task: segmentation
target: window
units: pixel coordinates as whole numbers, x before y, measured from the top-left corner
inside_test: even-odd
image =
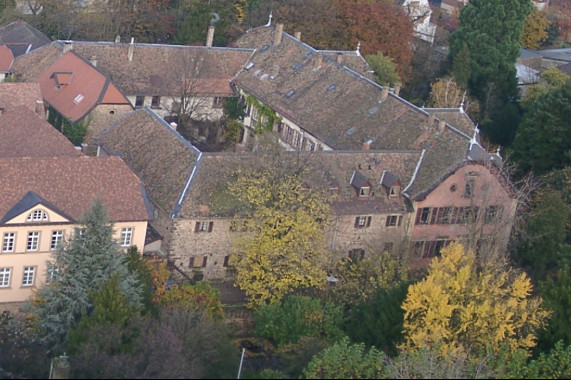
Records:
[[[10,286],[11,268],[0,268],[0,288],[5,288]]]
[[[357,228],[365,228],[370,226],[372,217],[370,216],[359,216],[355,218],[355,223],[354,227]]]
[[[126,247],[130,246],[132,242],[133,228],[131,227],[124,227],[126,228],[122,228],[121,233],[120,244],[122,247]]]
[[[24,267],[22,286],[32,286],[34,285],[35,275],[36,268],[34,267]]]
[[[63,238],[64,232],[60,230],[56,231],[54,231],[52,232],[52,236],[50,248],[52,250],[56,250],[61,244],[63,240]]]
[[[451,223],[451,219],[452,209],[451,207],[443,207],[438,209],[437,222],[437,224],[449,224]]]
[[[204,255],[203,257],[202,266],[203,268],[207,266],[208,256]]]
[[[257,108],[253,106],[251,110],[251,118],[255,125],[255,121],[256,123],[258,119],[258,112]]]
[[[399,187],[397,186],[393,186],[390,188],[390,192],[389,196],[392,197],[398,196],[399,192]]]
[[[195,227],[195,232],[212,232],[213,226],[213,222],[203,221],[197,221]]]
[[[473,191],[475,187],[475,178],[468,178],[465,185],[465,190],[463,196],[465,197],[469,197],[473,196]]]
[[[51,263],[48,262],[46,273],[46,284],[49,284],[53,282],[57,277],[59,270],[58,272],[58,268]]]
[[[27,247],[27,251],[36,251],[38,250],[39,236],[40,232],[29,232],[28,235]]]
[[[213,99],[213,103],[212,107],[215,108],[222,108],[223,106],[223,98],[221,97],[214,97]]]
[[[229,255],[227,255],[224,257],[223,266],[224,267],[228,267],[229,265]]]
[[[493,206],[488,206],[485,211],[485,223],[492,223],[496,222],[501,219],[501,217],[503,213],[503,206],[491,205]]]
[[[48,219],[48,215],[44,212],[41,210],[34,210],[33,212],[29,214],[26,220],[28,222],[32,222],[47,221]]]
[[[190,257],[189,262],[189,268],[193,268],[195,265],[195,257]]]
[[[151,108],[155,108],[156,109],[160,108],[160,103],[161,97],[159,96],[152,96],[151,104]]]
[[[145,98],[144,96],[138,96],[140,95],[136,96],[135,107],[138,108],[143,107]]]
[[[368,187],[361,187],[359,192],[359,196],[368,196],[370,191],[370,188]]]
[[[426,207],[424,208],[419,208],[417,211],[416,219],[415,223],[416,225],[423,224],[429,224],[431,211],[431,208]]]
[[[15,233],[13,232],[6,232],[8,233],[4,233],[2,252],[12,252],[14,251],[15,237]]]
[[[350,250],[348,256],[351,260],[356,261],[362,260],[364,257],[365,252],[364,249],[359,249],[361,248],[357,249],[354,249]]]
[[[384,248],[383,251],[385,252],[392,253],[393,247],[393,242],[387,242],[384,244]]]
[[[401,224],[401,222],[402,216],[396,215],[388,215],[386,219],[386,226],[389,227],[400,226]]]

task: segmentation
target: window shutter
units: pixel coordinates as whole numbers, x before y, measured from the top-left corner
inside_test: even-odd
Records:
[[[366,227],[369,227],[371,223],[372,218],[370,215],[367,219],[367,222]]]
[[[213,226],[213,222],[211,222],[213,221],[209,222],[208,232],[212,232]]]
[[[202,267],[206,267],[207,265],[208,256],[207,258],[206,254],[203,258]]]
[[[401,226],[401,224],[402,216],[398,216],[398,221],[397,226]]]
[[[201,223],[197,221],[195,225],[195,232],[199,232],[200,224]]]
[[[228,267],[229,257],[229,255],[227,255],[224,257],[223,266],[224,267]]]
[[[195,259],[194,257],[190,257],[189,262],[189,268],[193,268],[194,266]]]
[[[390,220],[391,216],[389,214],[386,218],[386,222],[385,226],[388,227],[390,224]]]
[[[356,216],[354,227],[357,228],[358,228],[359,224],[359,219],[361,218],[357,217]]]
[[[417,209],[416,219],[415,220],[415,224],[417,225],[419,224],[422,212],[422,208],[418,208],[420,209]]]

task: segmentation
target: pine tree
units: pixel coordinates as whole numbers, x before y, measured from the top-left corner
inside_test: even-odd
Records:
[[[85,214],[71,239],[54,252],[53,259],[48,266],[55,275],[51,283],[40,290],[32,300],[32,312],[36,321],[42,340],[52,349],[52,353],[59,352],[65,348],[67,334],[70,329],[75,327],[84,315],[90,315],[94,307],[90,293],[96,291],[115,273],[119,279],[119,288],[128,301],[130,305],[138,307],[140,296],[139,285],[134,275],[129,272],[126,262],[126,257],[113,238],[113,224],[109,222],[107,213],[102,203],[98,201]]]

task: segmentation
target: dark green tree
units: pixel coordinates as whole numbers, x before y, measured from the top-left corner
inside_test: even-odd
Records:
[[[484,119],[489,118],[493,120],[503,109],[505,104],[512,102],[518,93],[515,64],[519,55],[520,41],[525,19],[534,7],[530,0],[473,0],[460,11],[460,25],[457,31],[450,36],[450,54],[455,74],[460,76],[459,81],[463,83],[465,75],[469,73],[467,84],[471,93],[481,102]],[[467,53],[469,53],[470,67],[466,66]],[[503,128],[501,124],[495,123],[492,128]]]
[[[397,354],[397,346],[403,342],[403,325],[404,311],[401,306],[407,296],[408,283],[401,283],[400,285],[387,289],[379,288],[371,299],[360,303],[349,310],[349,315],[345,323],[344,329],[353,342],[362,342],[368,347],[374,346],[393,357]]]
[[[96,201],[90,210],[85,213],[73,236],[56,251],[48,265],[54,277],[50,284],[39,290],[31,301],[31,307],[42,341],[56,354],[66,347],[68,332],[77,325],[83,316],[90,315],[93,310],[93,298],[89,296],[93,291],[97,291],[105,282],[115,274],[119,277],[119,286],[129,305],[135,307],[139,307],[141,290],[135,275],[129,272],[124,254],[113,237],[113,224],[109,221],[107,212],[101,201]]]
[[[556,342],[561,341],[567,346],[571,345],[571,268],[567,262],[559,269],[555,275],[547,279],[540,287],[540,292],[546,306],[551,312],[551,314],[546,326],[539,334],[538,345],[539,349],[545,350],[554,346]],[[566,249],[569,250],[569,245]]]
[[[518,130],[512,147],[513,157],[519,164],[522,171],[527,172],[531,170],[538,174],[544,174],[555,169],[560,169],[571,164],[571,80],[564,85],[540,97],[529,109],[523,117],[521,124]]]

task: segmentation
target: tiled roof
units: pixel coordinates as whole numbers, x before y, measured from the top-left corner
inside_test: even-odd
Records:
[[[189,190],[185,201],[179,215],[183,217],[202,216],[225,216],[232,215],[237,211],[231,201],[232,197],[227,191],[227,183],[233,179],[238,168],[253,170],[259,170],[270,167],[274,169],[278,166],[283,167],[296,160],[305,160],[304,165],[308,170],[303,181],[310,187],[326,191],[332,188],[338,188],[338,196],[334,197],[332,206],[337,214],[347,214],[404,211],[407,207],[403,197],[388,199],[386,190],[379,184],[383,170],[389,170],[397,175],[405,183],[409,182],[420,155],[419,151],[324,151],[308,153],[284,152],[279,153],[280,164],[276,162],[271,153],[204,153],[196,174],[196,178]],[[370,197],[358,197],[356,189],[350,184],[352,174],[356,170],[372,184]]]
[[[473,122],[470,118],[462,109],[458,108],[423,108],[423,110],[429,113],[434,115],[437,119],[446,121],[446,122],[466,135],[471,136],[474,134],[475,126]]]
[[[82,157],[20,158],[0,158],[0,170],[4,191],[0,191],[0,219],[31,191],[74,219],[78,221],[95,200],[101,200],[107,209],[111,221],[117,222],[124,221],[141,221],[150,219],[141,182],[119,157],[92,157],[80,156]]]
[[[41,117],[27,107],[23,106],[19,106],[8,110],[0,115],[0,157],[47,157],[62,156],[75,157],[80,154],[75,148],[71,142],[51,125]]]
[[[28,107],[30,110],[35,111],[37,106],[37,101],[41,101],[40,107],[42,113],[44,109],[40,85],[37,83],[4,83],[0,83],[0,107],[6,111],[22,105]]]
[[[98,139],[98,143],[107,154],[120,156],[139,177],[143,182],[149,196],[159,207],[168,212],[174,212],[183,193],[187,182],[200,152],[186,141],[163,120],[158,117],[148,108],[144,108],[124,116],[116,122]]]
[[[283,36],[297,42],[301,46],[312,51],[319,52],[330,59],[337,62],[339,60],[342,65],[346,66],[364,76],[370,79],[374,78],[371,67],[367,64],[363,57],[357,51],[333,50],[317,50],[288,34],[284,32]],[[232,44],[234,46],[242,48],[261,49],[265,46],[273,46],[275,28],[266,26],[256,28],[248,31]]]
[[[25,82],[33,82],[52,65],[53,65],[62,54],[63,44],[59,41],[55,41],[47,45],[41,47],[24,55],[15,58],[13,66],[13,74],[19,79]]]
[[[324,56],[321,61],[317,51],[284,33],[280,44],[276,47],[271,46],[257,50],[250,60],[254,65],[248,69],[244,69],[232,80],[236,85],[268,105],[281,115],[291,120],[328,145],[339,150],[360,149],[364,142],[372,140],[371,149],[419,149],[417,141],[424,132],[424,127],[427,123],[428,114],[368,79]],[[285,96],[293,91],[292,96]],[[318,62],[322,63],[317,69]]]
[[[12,66],[13,60],[14,62],[14,57],[10,49],[4,45],[0,45],[0,72],[9,72]]]
[[[104,103],[109,104],[130,104],[128,100],[119,92],[106,76],[101,73],[73,52],[67,52],[45,71],[37,80],[40,84],[44,99],[60,113],[73,122],[77,122],[85,117],[96,105]]]
[[[8,46],[12,51],[14,56],[17,57],[42,46],[50,43],[50,39],[45,35],[33,27],[22,20],[18,20],[0,28],[0,43]]]

